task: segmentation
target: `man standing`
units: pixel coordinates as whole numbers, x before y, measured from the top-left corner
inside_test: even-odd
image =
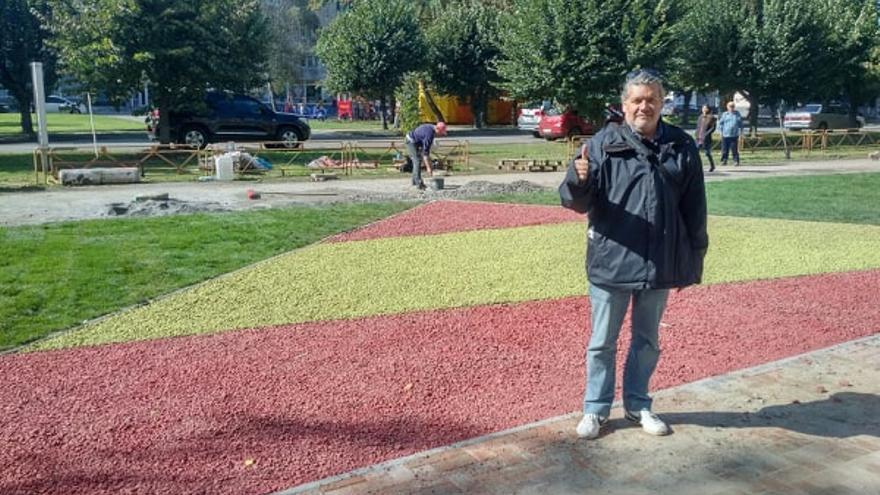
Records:
[[[713,172],[715,168],[711,152],[712,146],[712,136],[716,128],[716,119],[708,105],[703,105],[700,116],[697,123],[695,134],[696,142],[700,149],[705,153],[710,165],[709,172]]]
[[[579,437],[596,438],[609,416],[615,392],[615,361],[618,337],[628,306],[632,303],[632,339],[623,374],[623,400],[626,418],[641,425],[645,432],[655,435],[669,434],[669,426],[651,411],[652,399],[648,394],[649,382],[659,358],[659,326],[670,288],[680,288],[701,282],[703,261],[708,246],[706,202],[701,161],[693,139],[679,128],[660,121],[664,90],[659,74],[645,68],[628,74],[621,96],[625,123],[609,124],[593,137],[578,159],[573,160],[559,189],[562,205],[588,215],[587,249],[587,270],[592,317],[591,334],[586,353],[587,380],[583,406],[584,416],[575,429]]]
[[[732,101],[727,103],[727,111],[723,113],[718,122],[721,131],[722,139],[722,144],[721,165],[727,165],[728,152],[732,151],[734,166],[739,166],[740,160],[738,149],[738,141],[743,121],[741,115],[735,108],[735,103]]]
[[[430,152],[435,136],[445,136],[447,131],[445,122],[439,122],[436,124],[422,124],[412,131],[406,134],[405,141],[408,153],[412,163],[412,186],[420,190],[425,189],[425,185],[421,178],[421,167],[423,163],[429,175],[433,173],[430,157]]]

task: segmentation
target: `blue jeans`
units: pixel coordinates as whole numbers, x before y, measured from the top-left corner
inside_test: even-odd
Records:
[[[591,283],[589,291],[592,315],[592,330],[586,353],[587,378],[583,409],[585,413],[594,413],[608,418],[614,397],[617,343],[620,331],[628,306],[632,300],[632,339],[623,374],[623,400],[626,410],[637,412],[642,409],[651,409],[652,400],[648,394],[649,382],[660,355],[658,336],[659,324],[665,308],[669,290],[622,290],[600,287]]]
[[[728,152],[732,150],[733,159],[735,164],[740,164],[740,159],[738,149],[738,137],[722,137],[722,143],[721,160],[722,164],[726,164],[728,157]]]

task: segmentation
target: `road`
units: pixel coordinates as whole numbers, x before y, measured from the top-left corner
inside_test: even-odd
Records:
[[[530,132],[509,128],[495,128],[483,130],[476,130],[463,126],[452,126],[447,139],[466,139],[472,144],[529,144],[541,141],[532,136]],[[313,134],[311,139],[304,144],[306,148],[323,148],[330,142],[355,141],[364,146],[382,146],[393,140],[401,139],[391,133],[384,136],[369,132],[352,132],[341,130],[339,131],[320,131]],[[145,133],[131,132],[115,134],[99,134],[98,139],[98,146],[104,145],[116,148],[141,148],[151,143]],[[94,146],[90,135],[70,136],[54,136],[49,134],[50,146],[72,147],[90,150]],[[0,144],[0,153],[31,153],[36,146],[34,142]],[[778,133],[778,127],[759,128],[759,133]],[[874,124],[865,126],[865,130],[880,131],[880,125]]]

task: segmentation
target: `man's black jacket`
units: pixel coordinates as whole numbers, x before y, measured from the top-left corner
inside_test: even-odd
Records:
[[[588,215],[587,275],[591,283],[614,288],[633,289],[660,289],[686,286],[701,282],[704,256],[708,247],[706,198],[701,162],[693,139],[679,128],[660,122],[656,143],[643,142],[626,124],[608,124],[592,138],[588,146],[589,178],[585,186],[579,183],[572,161],[559,191],[563,206]]]

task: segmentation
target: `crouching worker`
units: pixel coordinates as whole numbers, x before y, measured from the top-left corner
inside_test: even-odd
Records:
[[[430,152],[435,136],[445,136],[447,131],[445,122],[439,122],[436,124],[422,124],[412,131],[406,134],[405,140],[407,151],[412,163],[412,186],[420,190],[426,187],[421,178],[421,166],[424,164],[429,176],[433,173],[430,157]]]
[[[578,157],[573,160],[559,189],[562,205],[588,216],[586,265],[591,309],[591,333],[586,351],[586,381],[582,419],[576,427],[577,436],[596,439],[608,419],[615,392],[615,360],[619,333],[628,307],[632,306],[632,338],[623,373],[623,397],[624,415],[651,435],[667,435],[670,431],[668,425],[652,411],[652,398],[648,395],[649,383],[660,354],[658,331],[670,289],[701,283],[703,261],[708,245],[706,200],[701,162],[693,139],[679,128],[662,122],[659,118],[665,91],[657,72],[643,68],[628,74],[622,90],[623,124],[610,123],[594,136]]]

